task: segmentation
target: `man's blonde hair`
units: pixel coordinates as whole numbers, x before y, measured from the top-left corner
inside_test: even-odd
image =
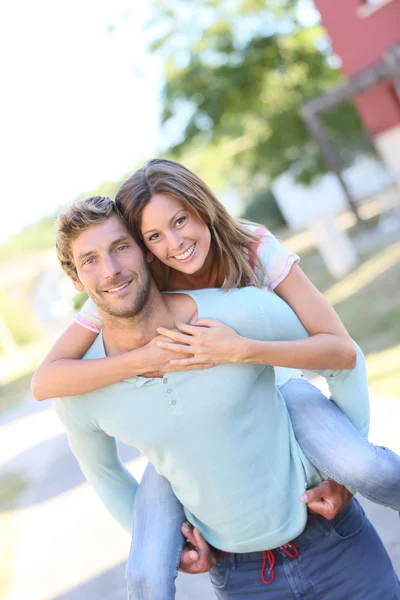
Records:
[[[124,221],[114,201],[107,197],[97,196],[93,196],[73,203],[65,209],[61,211],[57,219],[56,226],[56,249],[58,258],[62,268],[68,276],[77,277],[77,272],[72,251],[72,242],[85,230],[92,225],[98,224],[104,221],[111,216],[115,215],[119,217]]]

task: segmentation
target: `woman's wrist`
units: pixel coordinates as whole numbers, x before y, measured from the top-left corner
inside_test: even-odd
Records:
[[[231,354],[232,358],[231,362],[240,363],[254,362],[254,346],[256,341],[252,339],[238,336],[237,342],[232,349]]]
[[[241,337],[235,353],[235,362],[261,364],[268,364],[268,347],[271,342],[266,341],[262,341]]]
[[[145,347],[141,347],[130,351],[123,354],[119,356],[124,375],[124,377],[129,377],[140,376],[149,371],[149,367],[146,363],[145,351]]]

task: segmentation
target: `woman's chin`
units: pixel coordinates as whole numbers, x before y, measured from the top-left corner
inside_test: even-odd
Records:
[[[186,263],[182,263],[175,260],[173,264],[169,265],[176,270],[177,270],[188,275],[192,275],[199,271],[203,265],[205,261],[199,261],[196,256],[196,260],[190,261]]]

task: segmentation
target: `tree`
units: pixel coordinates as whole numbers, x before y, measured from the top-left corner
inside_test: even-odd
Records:
[[[152,25],[158,31],[151,48],[153,52],[162,52],[165,59],[165,82],[162,93],[163,111],[162,120],[168,134],[178,127],[179,132],[168,149],[170,153],[180,159],[189,152],[203,151],[210,144],[221,152],[226,173],[235,178],[234,166],[248,178],[263,173],[273,178],[290,169],[305,184],[326,170],[317,145],[306,130],[298,111],[306,101],[342,82],[341,72],[333,64],[332,55],[323,30],[317,25],[305,27],[299,17],[298,5],[305,4],[286,0],[243,0],[191,2],[184,0],[153,0],[154,17]],[[350,159],[356,155],[363,143],[361,123],[352,104],[345,104],[325,115],[326,124],[336,142],[345,143],[351,148]]]

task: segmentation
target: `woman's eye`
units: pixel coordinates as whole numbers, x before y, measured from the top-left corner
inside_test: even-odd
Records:
[[[157,238],[158,240],[159,235],[158,233],[156,234],[154,234],[148,238],[148,242],[155,241]]]
[[[184,216],[176,220],[175,224],[179,226],[183,225],[187,220],[187,218],[188,217]]]
[[[85,265],[89,265],[92,264],[93,260],[94,262],[94,258],[88,258],[90,259],[86,259],[83,264]]]

